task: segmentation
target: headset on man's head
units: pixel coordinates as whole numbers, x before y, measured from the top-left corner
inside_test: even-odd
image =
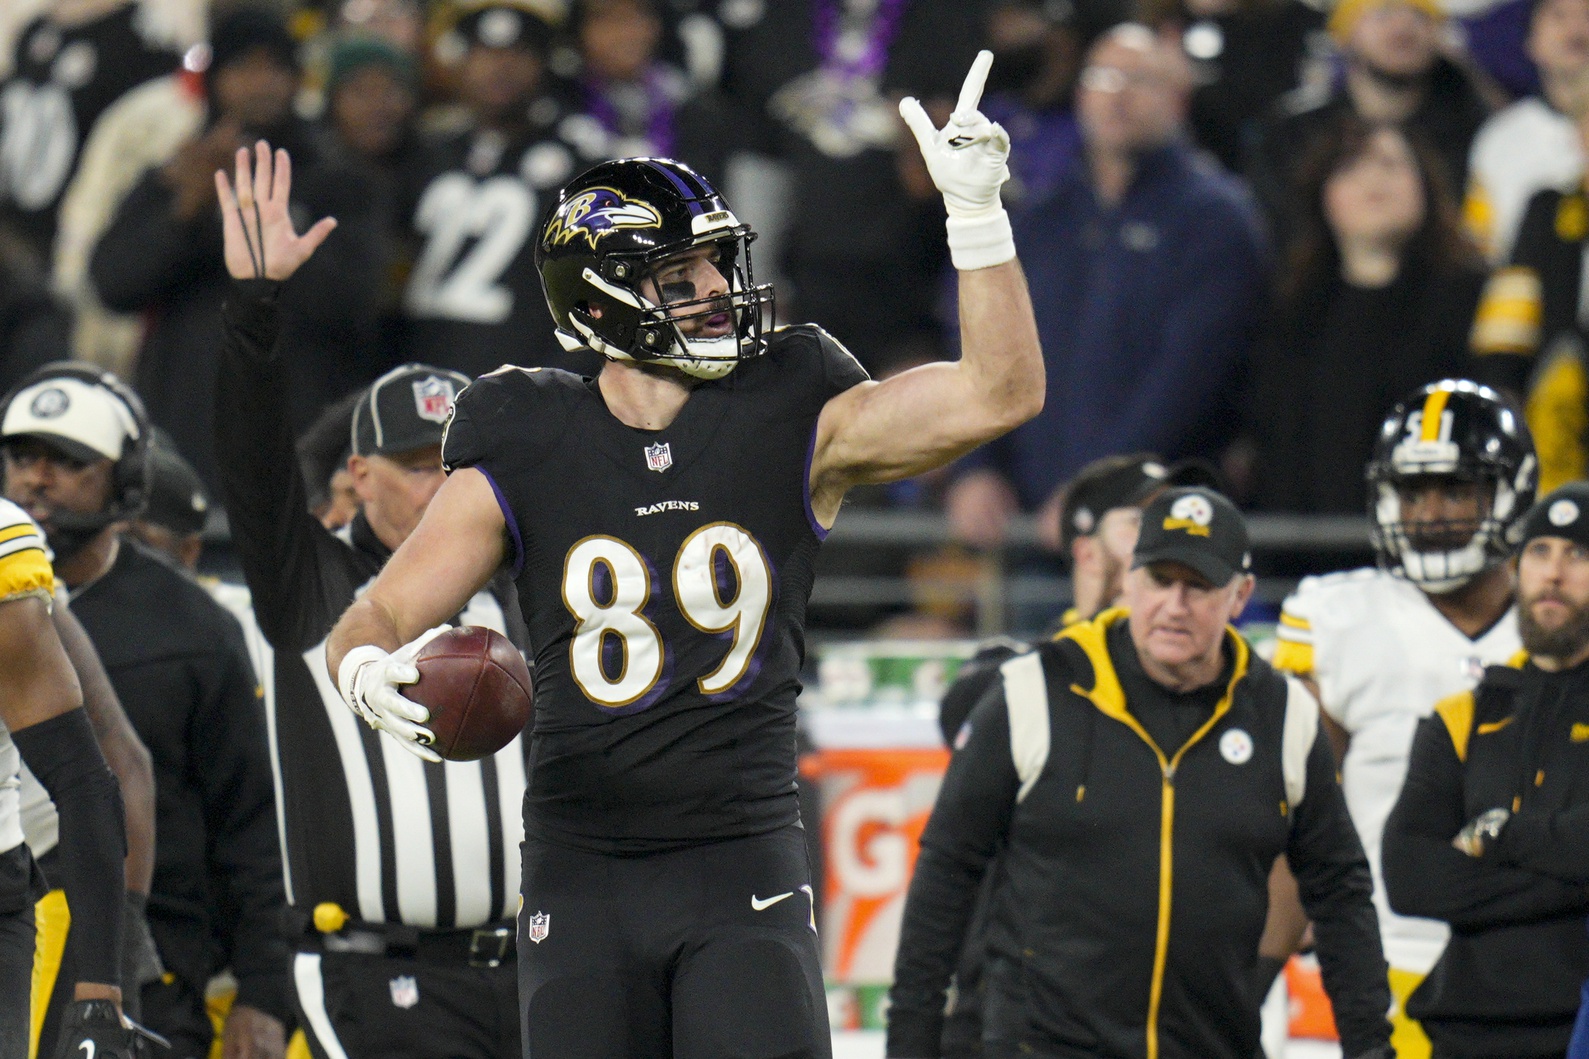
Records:
[[[146,509],[148,497],[151,425],[142,401],[136,392],[112,372],[92,364],[76,361],[56,361],[41,366],[14,385],[0,400],[0,423],[4,420],[15,397],[24,390],[52,379],[74,379],[105,389],[126,407],[136,428],[136,436],[124,440],[122,454],[113,462],[112,495],[108,508],[99,515],[82,517],[104,525],[136,517]],[[0,437],[0,446],[7,440]]]

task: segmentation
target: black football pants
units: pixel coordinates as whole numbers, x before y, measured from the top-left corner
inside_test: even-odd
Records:
[[[294,958],[292,973],[295,1008],[311,1052],[317,1059],[518,1059],[520,1051],[516,973],[511,961],[497,968],[431,963],[402,957],[340,953],[299,952]]]
[[[0,913],[0,1059],[27,1059],[29,1048],[31,982],[35,947],[35,919],[31,903],[17,910]]]
[[[773,833],[643,856],[625,857],[587,853],[532,840],[523,844],[523,905],[518,928],[520,999],[527,1059],[831,1059],[831,1042],[814,920],[811,884],[803,829],[791,827]]]

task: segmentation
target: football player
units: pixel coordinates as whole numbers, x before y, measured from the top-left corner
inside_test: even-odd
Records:
[[[121,1015],[121,960],[126,840],[120,790],[97,745],[76,673],[51,618],[55,580],[41,531],[19,507],[0,498],[0,1058],[23,1059],[29,1055],[30,1000],[36,939],[33,901],[41,893],[40,878],[22,832],[19,771],[24,761],[53,799],[59,816],[59,871],[75,921],[71,942],[79,974],[64,1021],[58,1055],[97,1055],[111,1059],[131,1057],[136,1036]]]
[[[370,722],[432,760],[427,711],[402,696],[420,640],[505,563],[513,570],[535,650],[537,706],[526,806],[518,953],[525,1054],[539,1059],[827,1056],[831,1051],[805,847],[796,799],[795,705],[814,557],[850,486],[905,478],[941,465],[1027,421],[1043,404],[1044,374],[1031,305],[998,189],[1008,177],[1008,135],[977,110],[992,54],[981,53],[943,130],[909,97],[900,109],[946,202],[949,251],[958,271],[963,357],[871,382],[846,349],[814,324],[768,330],[772,290],[754,281],[748,249],[753,233],[693,169],[664,159],[605,162],[568,183],[537,237],[537,258],[559,342],[606,358],[598,378],[508,367],[476,381],[458,398],[442,453],[451,473],[415,531],[331,634],[327,662],[349,704]],[[285,214],[280,164],[260,145],[252,169],[239,157],[243,202],[223,191],[230,226],[261,205],[267,263],[289,263],[306,255]]]
[[[1319,699],[1340,760],[1346,800],[1374,872],[1376,904],[1396,1007],[1394,1046],[1401,1059],[1428,1057],[1430,1046],[1421,1029],[1404,1015],[1402,1004],[1439,958],[1449,932],[1443,923],[1395,915],[1387,903],[1380,861],[1382,831],[1405,778],[1414,730],[1439,700],[1475,686],[1487,665],[1506,663],[1521,647],[1513,602],[1512,535],[1535,498],[1537,466],[1533,443],[1521,416],[1495,391],[1468,381],[1446,380],[1424,387],[1396,406],[1383,423],[1367,473],[1377,567],[1304,579],[1282,607],[1274,665],[1304,678]]]

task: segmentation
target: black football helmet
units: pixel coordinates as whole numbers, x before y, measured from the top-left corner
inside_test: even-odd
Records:
[[[1449,379],[1426,385],[1398,404],[1383,422],[1366,472],[1373,541],[1381,567],[1435,594],[1455,590],[1489,567],[1507,559],[1515,546],[1522,519],[1534,502],[1537,484],[1537,461],[1533,441],[1522,414],[1493,389],[1470,381]],[[1400,490],[1420,476],[1449,478],[1489,485],[1489,507],[1476,521],[1420,523],[1411,528],[1403,518]]]
[[[568,183],[543,227],[536,247],[536,262],[561,345],[571,350],[588,347],[610,358],[671,365],[702,380],[723,377],[741,361],[765,350],[764,313],[770,331],[774,300],[771,284],[755,285],[749,249],[756,233],[738,220],[711,184],[687,166],[667,159],[633,158],[601,163]],[[664,259],[705,244],[717,244],[717,266],[729,284],[727,295],[656,302],[641,293],[641,281]],[[726,312],[733,313],[734,331],[719,338],[687,337],[679,324]]]

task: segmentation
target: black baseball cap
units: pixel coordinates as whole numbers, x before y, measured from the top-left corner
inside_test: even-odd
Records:
[[[1560,537],[1589,548],[1589,482],[1577,481],[1561,486],[1537,502],[1522,521],[1520,547],[1539,537]]]
[[[1151,452],[1103,457],[1085,466],[1067,486],[1061,509],[1061,549],[1067,557],[1073,540],[1096,532],[1105,515],[1114,509],[1141,505],[1158,490],[1174,486],[1204,486],[1218,490],[1222,484],[1213,468],[1199,460],[1187,460],[1166,464]]]
[[[165,432],[155,428],[149,450],[147,504],[140,518],[144,521],[182,535],[198,533],[204,529],[210,506],[210,499],[201,480],[193,468],[178,452],[174,443]]]
[[[389,371],[374,382],[354,408],[351,426],[351,450],[354,455],[389,455],[441,444],[455,398],[471,381],[459,372],[411,362]]]
[[[1173,488],[1157,496],[1144,510],[1141,528],[1133,556],[1132,567],[1136,568],[1158,562],[1176,562],[1189,567],[1217,586],[1227,585],[1236,575],[1248,572],[1251,563],[1249,534],[1243,516],[1222,493],[1206,487]]]

